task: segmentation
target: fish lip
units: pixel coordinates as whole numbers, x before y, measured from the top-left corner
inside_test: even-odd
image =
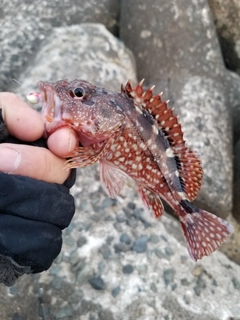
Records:
[[[62,104],[55,90],[54,84],[47,82],[40,81],[39,83],[38,81],[38,88],[41,96],[42,102],[42,116],[44,120],[45,124],[45,136],[48,136],[58,128],[63,126],[62,115]]]

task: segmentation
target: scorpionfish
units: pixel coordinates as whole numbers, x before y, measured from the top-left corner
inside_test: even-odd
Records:
[[[190,202],[196,198],[201,185],[203,172],[200,161],[195,153],[185,145],[180,123],[167,102],[162,101],[161,94],[153,96],[153,86],[144,92],[142,80],[134,89],[129,81],[125,86],[121,85],[121,92],[114,92],[96,86],[84,80],[76,80],[70,82],[63,80],[55,83],[45,82],[38,82],[39,93],[27,95],[31,103],[42,102],[42,114],[44,119],[47,136],[60,127],[69,126],[75,130],[79,138],[80,146],[72,153],[70,159],[66,162],[69,168],[85,167],[99,161],[101,184],[109,196],[114,198],[119,194],[128,175],[136,182],[139,194],[146,206],[151,209],[158,219],[163,213],[164,209],[161,198],[165,200],[173,209],[179,218],[190,256],[195,261],[210,254],[226,241],[233,231],[233,227],[225,220],[197,207]]]

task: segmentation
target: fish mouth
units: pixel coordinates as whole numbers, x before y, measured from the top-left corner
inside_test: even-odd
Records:
[[[42,116],[44,120],[45,124],[45,136],[48,136],[58,128],[63,126],[62,113],[62,104],[59,98],[56,93],[54,86],[54,85],[48,82],[44,82],[40,81],[42,82],[38,82],[38,88],[41,96],[42,104]]]

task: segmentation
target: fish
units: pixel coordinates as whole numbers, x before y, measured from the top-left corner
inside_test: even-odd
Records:
[[[181,125],[177,117],[169,106],[167,101],[162,101],[162,93],[155,95],[153,93],[154,86],[144,91],[142,79],[134,88],[129,80],[125,85],[121,85],[121,92],[117,92],[98,87],[86,80],[76,79],[72,81],[61,80],[54,83],[39,81],[38,86],[39,92],[28,94],[28,100],[33,103],[42,102],[42,115],[45,125],[46,136],[50,135],[59,128],[67,126],[73,128],[77,134],[79,141],[79,147],[70,154],[66,164],[68,168],[81,168],[99,162],[101,184],[106,192],[111,198],[115,198],[120,192],[124,185],[127,177],[131,177],[136,182],[139,194],[145,206],[151,210],[156,218],[160,218],[164,212],[163,199],[170,205],[178,217],[186,242],[190,257],[195,261],[209,255],[221,246],[235,230],[226,220],[195,206],[192,202],[197,196],[202,184],[203,172],[201,162],[196,153],[186,146]]]

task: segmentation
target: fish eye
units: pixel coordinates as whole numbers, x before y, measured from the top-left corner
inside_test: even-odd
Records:
[[[74,95],[79,98],[83,97],[85,94],[85,90],[81,87],[77,87],[79,88],[75,88],[73,91]]]
[[[69,92],[72,97],[75,98],[73,97],[79,98],[83,98],[85,95],[85,91],[82,87],[78,87],[76,88],[75,88]]]

